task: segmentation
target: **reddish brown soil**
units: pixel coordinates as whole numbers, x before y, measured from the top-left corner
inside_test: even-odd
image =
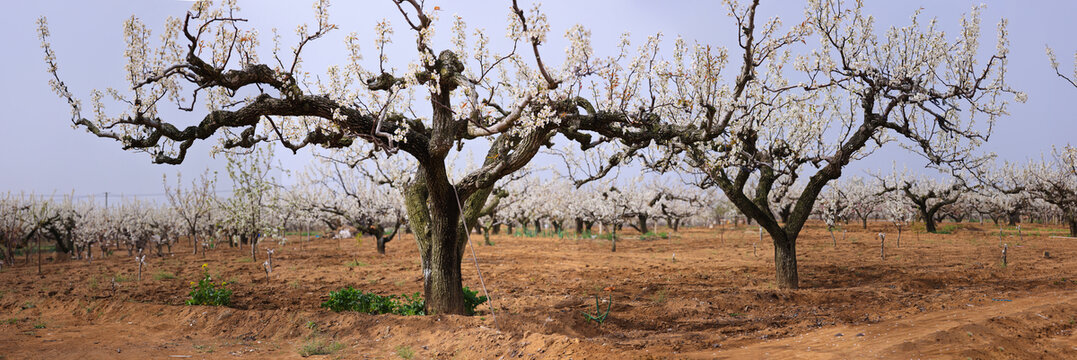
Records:
[[[298,348],[311,341],[338,341],[344,347],[326,358],[506,359],[527,358],[623,359],[628,358],[974,358],[1077,358],[1077,240],[1044,237],[1058,232],[1027,233],[1023,239],[1010,235],[1009,266],[1002,267],[997,235],[992,225],[963,225],[953,234],[905,234],[898,249],[893,231],[880,222],[865,232],[850,224],[848,238],[834,247],[828,233],[817,224],[803,233],[799,242],[801,290],[779,290],[774,286],[771,247],[763,241],[753,256],[756,228],[686,230],[667,240],[643,240],[628,234],[611,254],[609,241],[495,236],[495,246],[475,246],[496,311],[496,320],[486,304],[475,317],[447,316],[409,317],[332,312],[318,307],[328,292],[348,285],[382,294],[410,293],[422,290],[417,249],[410,236],[390,243],[388,256],[376,255],[372,241],[298,240],[275,248],[275,271],[268,281],[261,267],[264,251],[252,262],[246,249],[212,249],[206,259],[177,246],[175,256],[148,257],[142,281],[136,281],[136,264],[124,251],[89,264],[84,261],[45,262],[41,276],[35,264],[3,268],[0,277],[0,359],[299,358]],[[184,306],[190,283],[199,277],[203,263],[234,291],[232,307]],[[580,311],[594,311],[593,293],[613,299],[609,320],[601,325],[586,321]],[[465,286],[481,287],[469,251],[464,267]],[[888,231],[886,259],[881,259],[875,232]],[[111,290],[113,277],[120,277],[116,290]]]

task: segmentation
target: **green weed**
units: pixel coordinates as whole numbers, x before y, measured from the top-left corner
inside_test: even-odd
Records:
[[[396,355],[404,359],[411,359],[414,357],[415,353],[409,346],[401,345],[396,348]]]

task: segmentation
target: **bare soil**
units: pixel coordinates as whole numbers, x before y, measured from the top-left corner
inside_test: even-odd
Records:
[[[1027,225],[1022,239],[1007,231],[1008,264],[1003,267],[997,228],[990,224],[960,224],[948,227],[953,234],[927,234],[905,231],[898,248],[894,229],[881,221],[864,230],[850,223],[844,240],[838,231],[836,248],[822,224],[812,224],[799,239],[800,290],[780,290],[774,284],[772,248],[767,238],[760,243],[756,226],[686,229],[665,239],[641,240],[638,234],[625,233],[611,253],[609,240],[494,236],[495,246],[481,246],[481,235],[471,239],[493,303],[480,306],[478,316],[403,316],[335,313],[319,307],[329,292],[349,285],[382,295],[421,292],[420,256],[410,235],[388,244],[388,256],[377,255],[372,241],[293,238],[287,245],[262,244],[275,249],[273,273],[268,279],[262,269],[265,251],[252,260],[247,249],[221,248],[193,256],[182,243],[172,256],[148,256],[141,281],[137,281],[137,263],[122,250],[91,263],[76,260],[46,261],[40,276],[35,263],[4,267],[0,275],[0,359],[147,359],[151,358],[262,359],[300,358],[300,349],[316,342],[338,342],[341,348],[321,358],[509,359],[756,358],[846,359],[851,358],[1054,359],[1077,358],[1077,240],[1048,237],[1063,234],[1062,229]],[[191,282],[200,278],[202,264],[234,291],[230,307],[185,306]],[[612,299],[612,310],[605,324],[590,323],[580,312],[594,312],[594,295]],[[475,290],[481,287],[469,249],[464,264],[464,284]],[[887,232],[886,259],[881,258],[877,232]]]

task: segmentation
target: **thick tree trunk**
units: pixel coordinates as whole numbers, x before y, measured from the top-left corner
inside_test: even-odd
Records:
[[[465,314],[462,290],[461,267],[462,248],[460,238],[459,213],[453,191],[444,174],[431,176],[424,169],[419,171],[415,183],[406,189],[406,206],[420,252],[427,312],[431,314]]]
[[[1072,237],[1077,237],[1077,218],[1070,218],[1068,222],[1069,222],[1069,228],[1070,230],[1069,235]]]
[[[420,251],[424,285],[424,293],[427,314],[466,314],[462,290],[461,264],[466,243],[467,229],[476,227],[478,215],[491,192],[491,188],[481,189],[462,202],[458,202],[456,192],[446,176],[443,163],[438,162],[422,167],[419,171],[414,182],[405,189],[405,203]],[[459,211],[462,204],[464,209],[464,215]]]
[[[681,220],[682,219],[678,218],[674,220],[673,226],[672,228],[674,232],[680,231],[679,230],[679,228]]]
[[[925,228],[927,232],[932,233],[936,233],[937,229],[935,220],[934,213],[923,213],[922,216],[925,223]]]
[[[774,246],[774,256],[776,268],[776,279],[778,287],[784,289],[797,289],[799,285],[795,240],[791,240],[784,236],[776,236],[772,235]]]
[[[867,217],[863,217],[862,219],[861,217],[862,223],[862,227],[863,229],[867,229]]]
[[[649,232],[648,223],[648,216],[644,214],[640,214],[636,216],[638,221],[637,229],[641,234],[645,234]]]
[[[583,230],[583,222],[582,218],[576,218],[575,221],[575,232],[578,236],[582,234]]]
[[[386,241],[385,237],[380,236],[376,236],[375,235],[377,252],[383,256],[386,252],[386,245],[387,241]]]
[[[616,252],[617,239],[616,226],[614,226],[612,231],[611,234],[611,252]]]
[[[501,224],[494,224],[492,227],[492,233],[495,235],[499,234],[501,229]]]

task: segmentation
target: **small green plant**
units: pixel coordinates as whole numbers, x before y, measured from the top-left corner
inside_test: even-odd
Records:
[[[353,311],[376,314],[391,313],[393,306],[392,297],[385,297],[370,293],[366,293],[350,287],[329,293],[329,299],[320,306],[324,307],[336,312],[347,311]]]
[[[420,315],[425,315],[425,301],[418,292],[408,295],[394,295],[384,296],[372,293],[367,293],[349,286],[340,290],[329,292],[329,299],[320,306],[336,312],[351,311],[373,314],[393,314],[405,316]],[[484,303],[488,300],[486,296],[478,296],[477,292],[466,287],[462,289],[467,315],[474,315],[476,307]]]
[[[227,282],[215,283],[209,273],[207,264],[202,264],[203,274],[202,278],[197,282],[192,282],[191,285],[193,289],[189,294],[191,298],[186,301],[186,305],[199,305],[226,306],[230,304],[230,298],[232,291],[226,288]]]
[[[121,273],[117,273],[113,278],[113,281],[119,283],[126,282],[130,280],[127,276]]]
[[[942,225],[937,229],[935,233],[938,234],[950,234],[954,233],[957,228],[958,230],[958,225],[954,224],[949,224],[947,225]]]
[[[244,257],[237,260],[237,261],[241,263],[249,263],[253,262],[253,259],[250,257]]]
[[[515,237],[537,237],[538,233],[533,230],[523,229],[521,230],[517,230],[514,234]]]
[[[12,325],[16,324],[19,320],[18,318],[10,318],[6,320],[5,319],[5,323]]]
[[[29,301],[26,301],[20,308],[24,310],[29,309],[36,307],[36,306],[33,302]]]
[[[594,314],[590,314],[585,312],[581,312],[585,317],[588,321],[593,321],[601,325],[607,320],[610,310],[612,306],[612,295],[610,295],[607,301],[608,303],[606,311],[603,314],[600,309],[600,298],[596,295],[594,295],[595,301],[596,309]]]
[[[416,292],[409,296],[405,295],[400,296],[400,300],[394,308],[394,313],[398,315],[410,316],[415,315],[425,315],[425,301],[418,292]]]
[[[665,232],[658,232],[658,233],[651,231],[647,232],[647,233],[640,235],[640,240],[644,240],[667,239],[669,238],[669,234]]]
[[[314,355],[329,355],[343,349],[344,345],[338,342],[331,340],[327,340],[320,337],[312,337],[302,344],[298,350],[299,356],[306,357]]]
[[[367,264],[356,259],[353,259],[345,264],[346,266],[350,268],[367,266],[369,264]]]
[[[43,329],[47,327],[46,323],[42,321],[34,324],[33,327],[35,329]]]
[[[413,350],[409,346],[403,345],[399,345],[401,346],[396,347],[396,355],[404,359],[412,359],[415,354]]]
[[[160,280],[175,279],[176,275],[170,272],[160,271],[154,275],[154,279],[160,281]]]
[[[467,286],[463,288],[464,299],[466,310],[466,314],[470,316],[475,314],[475,308],[484,303],[489,299],[485,296],[477,296],[478,292],[470,290]]]
[[[419,293],[397,296],[398,295],[383,296],[372,293],[366,293],[349,286],[343,289],[329,293],[329,299],[320,306],[336,312],[347,311],[354,311],[372,314],[383,314],[390,313],[400,315],[425,315],[425,303]]]
[[[668,295],[668,291],[664,289],[656,291],[652,299],[654,302],[659,304],[664,303],[667,299]]]

